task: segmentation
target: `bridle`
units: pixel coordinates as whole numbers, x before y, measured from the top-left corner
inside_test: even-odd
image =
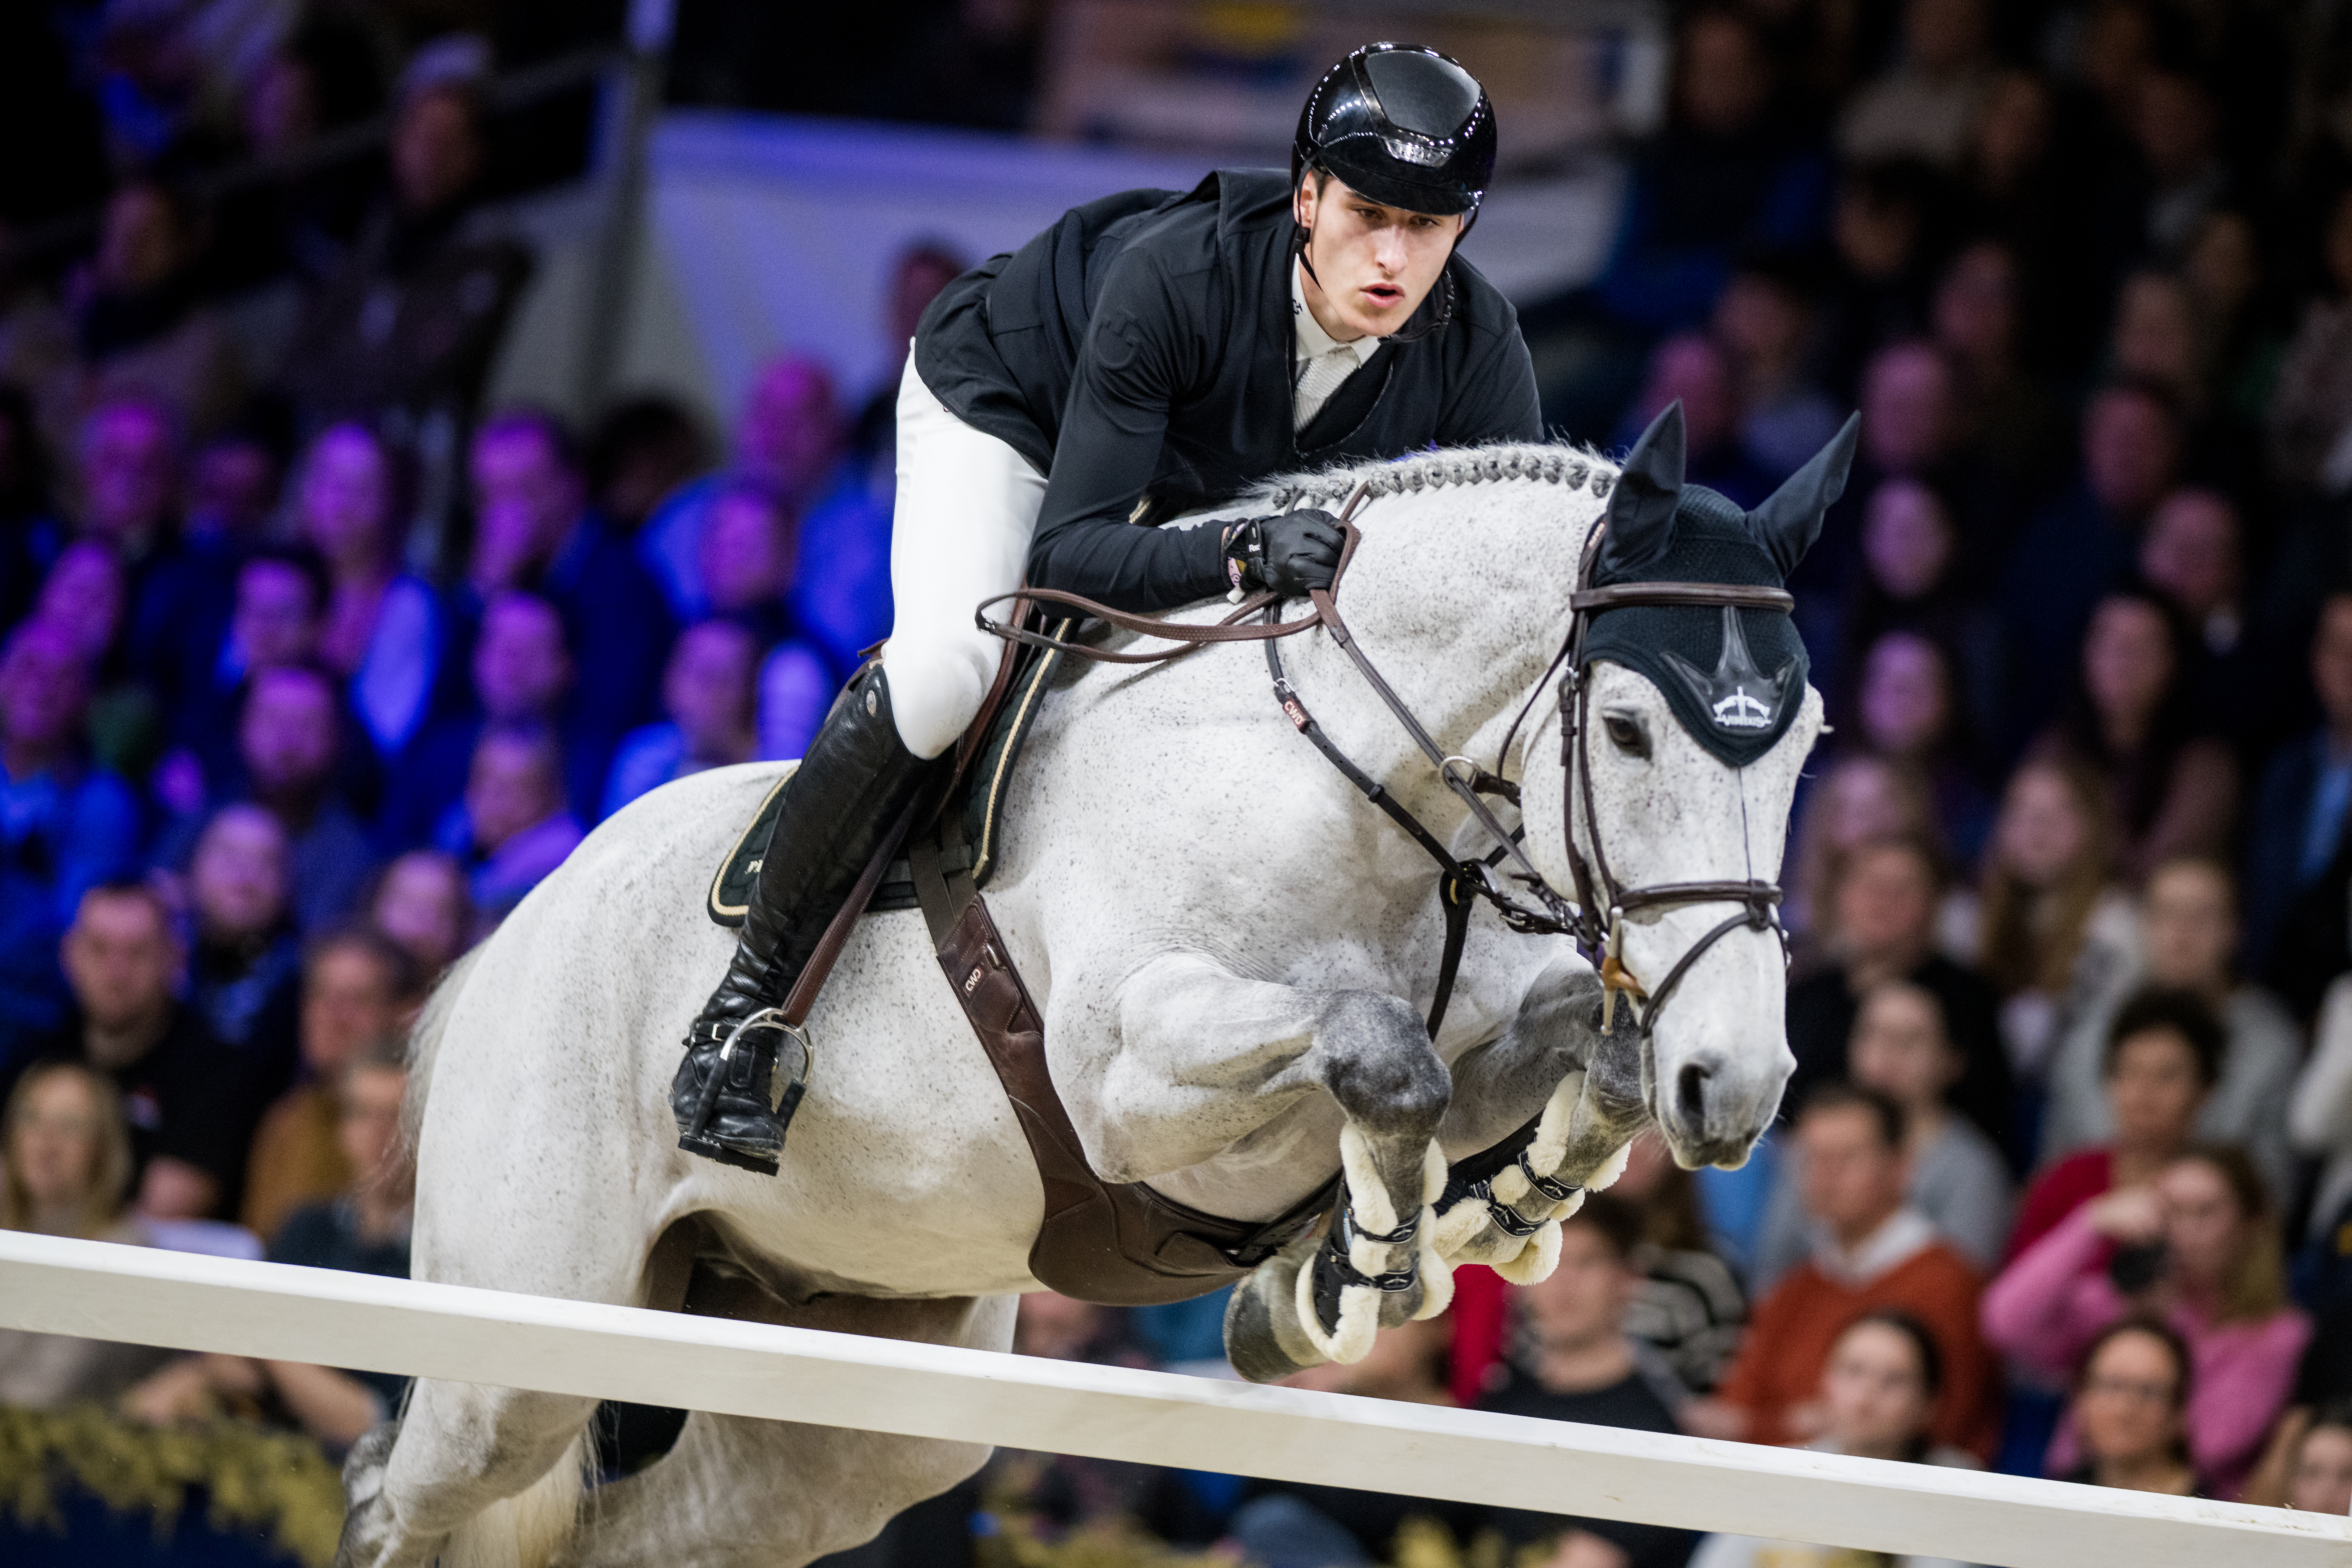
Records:
[[[1592,784],[1591,706],[1592,683],[1584,668],[1584,644],[1593,616],[1609,609],[1633,607],[1723,607],[1790,613],[1794,598],[1785,591],[1759,586],[1671,581],[1643,582],[1595,587],[1591,584],[1606,527],[1605,519],[1586,542],[1571,601],[1571,624],[1556,668],[1562,667],[1559,689],[1566,851],[1577,892],[1570,934],[1604,982],[1603,1031],[1610,1029],[1618,993],[1624,992],[1636,1008],[1640,1036],[1647,1040],[1661,1012],[1692,966],[1717,942],[1740,928],[1778,934],[1786,963],[1789,942],[1776,913],[1783,890],[1775,883],[1755,879],[1661,883],[1628,888],[1614,875],[1602,843]],[[1655,988],[1645,992],[1622,963],[1622,927],[1627,914],[1728,901],[1741,906],[1685,950]],[[1580,807],[1590,857],[1579,847],[1573,816]]]
[[[1686,582],[1652,582],[1591,586],[1606,520],[1585,542],[1570,602],[1571,620],[1563,646],[1507,731],[1491,770],[1444,751],[1365,655],[1339,613],[1335,597],[1362,535],[1352,521],[1370,492],[1369,482],[1357,484],[1338,517],[1345,542],[1331,586],[1309,592],[1310,615],[1283,621],[1276,595],[1262,591],[1214,626],[1189,626],[1148,619],[1062,591],[1030,588],[986,600],[974,612],[978,626],[994,636],[1105,663],[1146,664],[1169,661],[1218,642],[1263,642],[1276,700],[1291,722],[1360,792],[1436,860],[1447,935],[1426,1030],[1434,1040],[1450,1002],[1474,905],[1483,899],[1515,931],[1568,935],[1603,981],[1603,1032],[1610,1030],[1619,994],[1628,996],[1641,1039],[1647,1041],[1663,1009],[1694,963],[1717,942],[1740,928],[1780,934],[1785,960],[1788,942],[1776,916],[1781,888],[1757,879],[1661,883],[1628,888],[1614,875],[1601,844],[1591,767],[1590,682],[1582,669],[1584,642],[1593,616],[1620,607],[1724,607],[1790,612],[1795,602],[1786,591],[1758,586]],[[1459,858],[1411,810],[1328,740],[1286,675],[1278,641],[1320,626],[1327,630],[1493,844],[1485,856]],[[1524,852],[1524,828],[1505,828],[1484,798],[1492,795],[1519,805],[1520,787],[1501,774],[1518,729],[1556,673],[1559,675],[1564,838],[1576,896],[1571,901],[1552,887]],[[1622,926],[1626,915],[1720,902],[1740,906],[1684,952],[1655,988],[1645,991],[1622,963]],[[1066,606],[1124,630],[1176,643],[1173,648],[1137,654],[1099,649],[1024,626],[1018,607],[1011,623],[992,622],[986,612],[1005,601]],[[1591,855],[1579,848],[1573,822],[1580,807]]]

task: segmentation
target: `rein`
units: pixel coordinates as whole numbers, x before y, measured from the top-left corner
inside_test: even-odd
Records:
[[[1449,1006],[1475,902],[1485,899],[1510,929],[1524,933],[1569,935],[1604,983],[1603,1032],[1610,1030],[1619,993],[1636,1007],[1638,1032],[1647,1038],[1664,1005],[1698,958],[1722,938],[1741,928],[1780,931],[1776,913],[1782,889],[1758,879],[1663,883],[1628,889],[1616,879],[1601,847],[1590,767],[1589,684],[1580,672],[1583,642],[1592,616],[1606,609],[1642,606],[1756,608],[1787,613],[1795,602],[1784,590],[1681,581],[1591,586],[1605,520],[1586,542],[1570,601],[1571,624],[1563,646],[1507,733],[1493,771],[1444,751],[1366,656],[1339,614],[1335,597],[1362,537],[1353,520],[1371,492],[1366,480],[1354,487],[1338,518],[1345,542],[1330,586],[1309,592],[1310,615],[1284,621],[1276,595],[1262,590],[1213,626],[1172,624],[1118,610],[1065,591],[1028,588],[987,599],[974,611],[977,626],[992,636],[1103,663],[1138,665],[1172,661],[1215,643],[1263,642],[1276,699],[1291,723],[1370,802],[1435,860],[1446,934],[1426,1032],[1434,1040]],[[1415,816],[1326,736],[1285,674],[1278,640],[1323,626],[1495,845],[1485,857],[1460,859]],[[1519,804],[1519,786],[1500,775],[1511,742],[1553,673],[1566,667],[1559,684],[1564,780],[1563,823],[1572,823],[1580,798],[1591,855],[1589,860],[1570,831],[1564,835],[1577,896],[1572,902],[1552,888],[1523,850],[1523,829],[1505,828],[1482,796],[1492,795]],[[1622,963],[1622,923],[1626,913],[1730,901],[1743,906],[1685,950],[1654,992],[1646,992]],[[1055,605],[1119,629],[1178,645],[1149,653],[1113,652],[988,618],[989,608],[1011,600]],[[1525,903],[1506,882],[1522,885],[1537,905]],[[1500,879],[1496,873],[1507,860],[1517,868]]]

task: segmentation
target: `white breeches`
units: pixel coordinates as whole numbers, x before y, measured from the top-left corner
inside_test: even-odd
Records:
[[[972,612],[982,600],[1020,588],[1047,479],[1007,443],[965,424],[940,403],[918,375],[911,349],[897,404],[897,495],[891,547],[894,625],[882,654],[898,733],[910,752],[929,759],[947,750],[973,721],[994,677],[1004,644],[976,627]]]

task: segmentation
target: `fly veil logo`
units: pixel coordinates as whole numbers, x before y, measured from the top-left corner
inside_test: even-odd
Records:
[[[1670,650],[1662,655],[1668,667],[1685,683],[1719,730],[1740,731],[1765,731],[1775,727],[1793,668],[1793,661],[1769,678],[1756,667],[1737,609],[1727,605],[1723,608],[1721,649],[1716,669],[1708,675]]]

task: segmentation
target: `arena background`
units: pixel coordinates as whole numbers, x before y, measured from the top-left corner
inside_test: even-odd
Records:
[[[1611,452],[1681,399],[1697,478],[1752,505],[1860,408],[1854,481],[1792,588],[1834,731],[1812,764],[1789,852],[1793,1080],[1782,1124],[1745,1171],[1679,1173],[1645,1143],[1624,1189],[1569,1228],[1570,1268],[1526,1292],[1465,1269],[1456,1310],[1312,1386],[2328,1510],[2352,1498],[2352,6],[2342,0],[907,0],[823,8],[747,0],[37,0],[0,21],[0,1226],[384,1273],[408,1268],[397,1036],[436,976],[619,804],[698,767],[796,752],[861,649],[889,629],[890,402],[913,313],[942,280],[1097,195],[1284,160],[1306,88],[1350,47],[1388,37],[1447,49],[1491,89],[1502,164],[1465,252],[1517,305],[1554,432]],[[400,1379],[0,1332],[0,1553],[12,1563],[327,1561],[340,1510],[332,1468]],[[1828,1565],[1850,1555],[1612,1524],[1033,1455],[1011,1455],[848,1558],[862,1564],[1151,1563]],[[1217,1303],[1120,1313],[1040,1296],[1024,1305],[1023,1352],[1223,1375]],[[658,1456],[677,1413],[608,1405],[613,1470]]]

